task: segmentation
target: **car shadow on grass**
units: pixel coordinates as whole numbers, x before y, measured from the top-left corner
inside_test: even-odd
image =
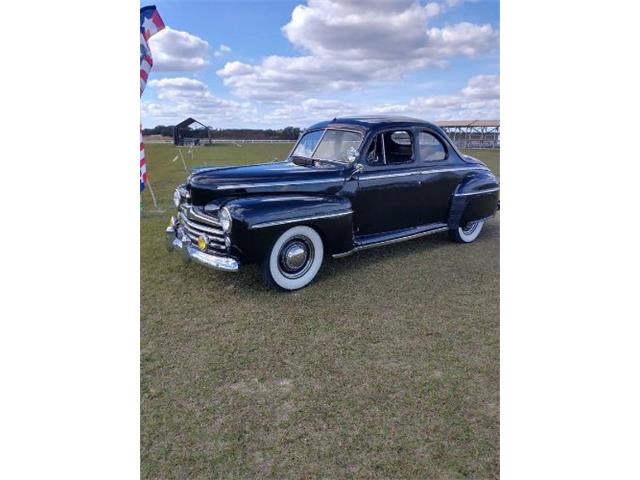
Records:
[[[350,281],[365,274],[367,270],[375,270],[376,265],[386,261],[397,262],[398,266],[410,264],[414,265],[424,261],[430,254],[443,253],[441,249],[455,249],[454,255],[469,254],[468,249],[492,242],[499,241],[499,224],[495,222],[487,222],[484,227],[482,234],[474,243],[469,245],[457,244],[450,240],[447,232],[443,232],[408,241],[364,250],[343,258],[326,257],[316,279],[307,287],[292,293],[299,293],[327,287],[332,280],[336,280],[340,285],[341,281]],[[266,286],[262,280],[261,268],[259,264],[243,265],[238,272],[233,274],[212,271],[203,267],[198,266],[198,270],[208,275],[212,287],[219,283],[225,284],[225,288],[233,291],[237,294],[245,294],[250,295],[261,294],[265,295],[283,293]],[[408,260],[413,256],[415,260]]]
[[[415,256],[417,261],[421,255],[427,255],[441,249],[449,248],[464,249],[471,245],[457,244],[450,240],[448,232],[441,232],[435,234],[402,242],[364,250],[343,258],[337,258],[327,257],[318,277],[318,281],[329,274],[341,275],[347,271],[352,272],[367,268],[373,264],[387,259],[396,260],[402,260],[408,257]],[[498,238],[499,230],[499,225],[486,223],[480,236],[473,244],[478,245],[494,241]]]

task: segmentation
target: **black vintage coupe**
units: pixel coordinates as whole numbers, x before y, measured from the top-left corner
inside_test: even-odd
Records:
[[[413,118],[351,117],[338,118],[313,125],[304,132],[286,160],[254,165],[201,169],[192,174],[186,183],[175,190],[174,201],[178,210],[166,231],[168,250],[181,250],[185,259],[219,270],[236,271],[243,263],[262,262],[263,275],[267,284],[286,290],[295,290],[306,286],[316,277],[325,256],[341,257],[367,248],[410,239],[446,230],[455,242],[470,243],[478,237],[486,220],[494,215],[499,205],[499,182],[483,162],[459,152],[442,130],[433,124]]]

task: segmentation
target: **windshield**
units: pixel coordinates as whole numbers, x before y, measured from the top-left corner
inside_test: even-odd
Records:
[[[315,130],[304,134],[298,143],[291,156],[296,156],[320,160],[328,160],[337,161],[343,163],[349,163],[357,152],[362,140],[362,135],[356,132],[341,130]]]

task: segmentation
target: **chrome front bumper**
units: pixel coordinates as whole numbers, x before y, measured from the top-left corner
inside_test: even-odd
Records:
[[[174,227],[168,227],[165,232],[166,236],[166,246],[168,251],[180,250],[183,258],[185,262],[194,261],[194,262],[207,267],[228,272],[234,272],[239,269],[239,265],[238,261],[230,257],[223,257],[203,252],[194,247],[191,243],[190,239],[184,234],[179,238],[180,234]]]

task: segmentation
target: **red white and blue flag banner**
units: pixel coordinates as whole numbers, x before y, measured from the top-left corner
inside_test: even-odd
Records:
[[[149,38],[166,27],[155,6],[148,6],[140,9],[140,96],[143,92],[153,63],[151,52],[148,43]]]
[[[146,166],[145,159],[143,139],[142,132],[142,127],[140,133],[140,192],[142,192],[144,188],[144,185],[147,180]]]
[[[153,61],[150,49],[148,43],[149,38],[156,33],[165,28],[165,25],[158,12],[155,6],[147,6],[140,9],[140,95],[141,97],[148,79],[149,73],[153,65]],[[142,128],[141,126],[140,139],[140,192],[144,191],[144,185],[147,179],[143,140],[142,137]]]

